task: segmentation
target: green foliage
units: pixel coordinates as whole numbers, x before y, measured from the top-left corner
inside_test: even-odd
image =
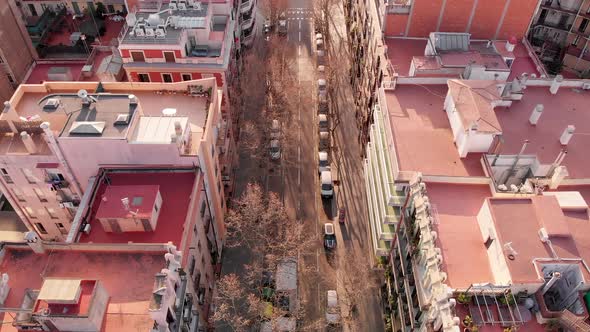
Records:
[[[464,292],[458,294],[457,299],[458,302],[463,304],[467,304],[471,302],[472,296]]]

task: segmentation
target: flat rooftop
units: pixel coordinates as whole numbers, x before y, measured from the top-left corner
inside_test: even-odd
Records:
[[[28,231],[26,226],[14,211],[11,207],[10,210],[4,211],[0,211],[0,242],[10,242],[15,243],[24,242],[24,233]],[[8,205],[7,201],[5,204]]]
[[[154,277],[166,264],[163,253],[110,253],[69,251],[52,251],[42,255],[35,254],[29,249],[18,250],[12,249],[5,249],[6,253],[0,265],[2,272],[9,275],[11,289],[3,307],[19,308],[22,304],[26,289],[40,290],[43,284],[43,278],[63,278],[94,279],[99,280],[110,296],[103,324],[102,331],[149,331],[153,325],[153,321],[150,317],[148,311],[153,289]],[[0,327],[0,332],[14,332],[18,330],[11,325],[14,318],[10,313],[0,313],[0,319],[3,323]]]
[[[447,273],[447,283],[452,288],[467,288],[473,283],[485,283],[494,281],[486,250],[478,224],[477,216],[485,199],[491,195],[489,185],[466,185],[439,183],[427,183],[427,190],[431,205],[435,214],[435,221],[434,230],[438,233],[437,245],[442,251],[443,260],[442,267],[443,271]]]
[[[422,86],[397,84],[395,91],[385,91],[389,117],[395,144],[400,170],[405,171],[419,171],[426,175],[469,176],[485,176],[480,161],[481,154],[470,153],[466,158],[461,159],[454,143],[449,121],[443,107],[448,88],[446,85],[434,85]]]
[[[501,41],[494,42],[495,52],[490,52],[484,47],[487,42],[474,41],[472,40],[468,48],[473,51],[466,54],[458,52],[446,52],[443,58],[448,65],[464,65],[466,61],[475,61],[492,69],[503,70],[508,69],[504,63],[499,61],[498,55],[509,56],[513,56],[515,60],[510,68],[510,72],[509,81],[523,73],[540,75],[535,68],[533,60],[529,57],[525,47],[519,42],[511,54],[505,50],[505,42]],[[411,62],[414,57],[423,57],[427,43],[427,39],[417,39],[387,38],[386,41],[388,58],[393,68],[398,75],[403,76],[408,76]],[[428,59],[421,59],[425,66],[425,70],[438,68],[440,65],[428,61]],[[474,51],[480,54],[474,56]]]
[[[196,176],[193,170],[165,172],[140,172],[108,173],[109,184],[101,183],[97,189],[94,200],[91,204],[91,213],[89,218],[92,229],[89,235],[84,234],[80,236],[79,242],[110,243],[165,243],[172,242],[179,247],[181,241],[183,229],[191,200],[191,195]],[[115,186],[159,186],[159,191],[162,198],[162,203],[156,229],[151,232],[133,232],[117,233],[105,232],[101,224],[96,218],[97,212],[101,204],[103,196],[108,189]]]
[[[548,87],[537,87],[527,86],[522,100],[513,102],[510,108],[497,107],[495,113],[501,125],[504,141],[501,151],[504,154],[515,154],[519,152],[525,139],[530,141],[524,153],[529,154],[536,154],[542,164],[552,164],[563,147],[560,143],[559,139],[567,125],[574,125],[576,130],[567,147],[567,155],[562,164],[568,168],[569,178],[590,178],[590,156],[587,152],[590,145],[590,112],[587,111],[590,98],[590,91],[561,87],[556,95],[551,94]],[[529,125],[528,120],[536,104],[544,104],[544,110],[536,126]]]
[[[560,88],[557,95],[552,95],[547,87],[538,87],[528,86],[521,101],[514,101],[509,108],[496,107],[494,113],[499,123],[504,141],[501,154],[518,154],[525,139],[530,140],[524,154],[536,155],[542,164],[551,164],[563,148],[559,139],[567,125],[574,125],[576,130],[567,147],[568,153],[562,164],[568,168],[569,178],[590,178],[590,170],[587,166],[590,161],[586,147],[590,145],[590,112],[585,112],[587,102],[590,98],[590,91],[568,88]],[[480,161],[481,153],[469,153],[466,158],[461,159],[454,143],[449,121],[443,108],[444,101],[448,88],[442,85],[430,85],[426,86],[398,84],[394,91],[388,90],[385,93],[391,126],[394,138],[400,170],[411,171],[419,171],[427,175],[470,176],[485,176]],[[528,120],[536,104],[544,104],[544,111],[537,125],[532,127]]]

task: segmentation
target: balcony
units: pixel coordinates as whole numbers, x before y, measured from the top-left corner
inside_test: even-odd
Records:
[[[409,14],[411,9],[412,1],[413,0],[392,0],[394,1],[389,1],[387,5],[386,6],[386,10],[387,14]]]
[[[560,12],[569,15],[576,15],[578,11],[581,4],[578,4],[577,7],[567,7],[559,5],[558,2],[554,2],[546,1],[542,3],[540,7],[543,9],[552,10]]]
[[[542,20],[538,21],[535,27],[536,29],[538,26],[542,26],[551,28],[564,31],[569,32],[572,26],[572,23],[561,23],[563,22],[555,23],[554,23]]]
[[[243,14],[244,14],[252,10],[254,6],[253,6],[255,1],[253,0],[243,0],[240,5],[240,13]]]
[[[251,29],[254,23],[254,17],[249,17],[251,18],[242,21],[241,26],[242,30],[244,30]]]

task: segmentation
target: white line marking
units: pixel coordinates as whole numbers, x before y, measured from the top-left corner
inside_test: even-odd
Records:
[[[298,55],[301,56],[302,54],[301,49],[301,45],[298,45]]]
[[[299,42],[301,42],[301,32],[300,30],[298,36],[299,34]]]
[[[302,24],[301,20],[300,22],[299,20],[299,30],[301,30]]]

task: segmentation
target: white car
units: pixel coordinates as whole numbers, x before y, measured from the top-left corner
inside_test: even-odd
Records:
[[[328,158],[328,152],[324,151],[320,151],[319,154],[319,166],[318,170],[319,174],[324,171],[329,171],[330,169],[330,164]]]
[[[322,198],[326,199],[330,199],[333,197],[334,189],[332,178],[331,171],[324,171],[320,173],[321,193]]]
[[[340,312],[338,303],[337,294],[336,290],[327,290],[327,301],[326,320],[328,325],[332,326],[336,326],[340,324]]]
[[[270,138],[273,139],[279,139],[280,137],[280,124],[278,120],[273,120],[271,125]]]
[[[272,160],[279,160],[281,156],[281,152],[279,140],[275,139],[274,139],[270,141],[270,156]]]

